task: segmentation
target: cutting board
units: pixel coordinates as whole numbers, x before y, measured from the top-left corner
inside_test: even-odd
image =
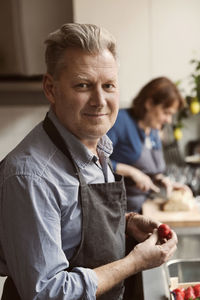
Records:
[[[165,212],[161,210],[161,206],[163,202],[163,200],[159,198],[156,198],[152,200],[147,200],[143,205],[142,209],[143,215],[150,217],[159,221],[163,223],[167,223],[169,226],[174,227],[188,227],[188,226],[192,227],[196,227],[200,226],[200,211],[198,207],[197,207],[190,211],[169,212]]]

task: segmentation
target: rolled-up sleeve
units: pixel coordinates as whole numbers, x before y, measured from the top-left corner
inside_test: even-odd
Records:
[[[68,273],[69,262],[62,248],[61,227],[61,210],[59,201],[59,197],[56,197],[56,191],[54,185],[40,177],[31,175],[15,175],[6,179],[2,188],[1,211],[1,233],[2,237],[1,241],[7,267],[9,276],[13,279],[22,299],[28,300],[39,299],[68,299],[66,300],[86,299],[91,300],[96,299],[97,279],[96,274],[93,270],[85,268],[75,268]]]

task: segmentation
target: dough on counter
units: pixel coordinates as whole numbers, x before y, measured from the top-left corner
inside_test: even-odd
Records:
[[[163,205],[163,210],[166,211],[189,211],[193,209],[195,204],[194,199],[190,192],[185,190],[181,190],[173,190],[171,194],[167,201]]]

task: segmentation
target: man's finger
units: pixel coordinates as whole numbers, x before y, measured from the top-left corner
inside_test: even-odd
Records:
[[[148,239],[146,241],[155,245],[157,244],[158,240],[158,236],[157,229],[154,229],[152,234],[150,234]]]

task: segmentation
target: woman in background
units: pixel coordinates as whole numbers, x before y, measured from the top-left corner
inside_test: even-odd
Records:
[[[174,188],[183,188],[180,184],[171,182],[163,173],[165,170],[165,163],[162,150],[162,146],[159,133],[165,124],[172,122],[172,117],[177,111],[183,107],[184,101],[174,83],[166,77],[159,77],[151,81],[144,86],[133,100],[131,108],[120,110],[116,121],[114,125],[108,133],[108,135],[112,141],[114,149],[111,158],[114,170],[125,177],[125,182],[127,194],[127,210],[132,211],[141,212],[142,204],[147,198],[150,191],[158,192],[159,188],[156,184],[160,183],[166,187],[168,195]]]

